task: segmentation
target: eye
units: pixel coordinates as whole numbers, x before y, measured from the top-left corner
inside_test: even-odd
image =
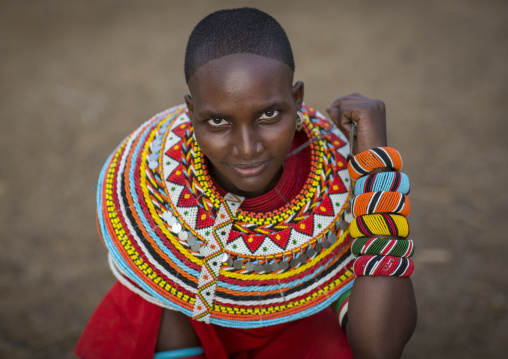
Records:
[[[229,124],[225,119],[219,118],[208,119],[207,122],[208,124],[214,127],[220,127],[225,126]]]
[[[273,111],[267,111],[258,119],[263,120],[270,120],[276,118],[279,113],[279,111],[275,110],[271,110]]]

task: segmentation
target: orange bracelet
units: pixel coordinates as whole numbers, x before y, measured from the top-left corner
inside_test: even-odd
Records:
[[[396,171],[399,171],[402,167],[402,159],[398,151],[389,147],[377,147],[360,153],[352,157],[348,163],[348,169],[350,176],[353,180],[356,180],[377,168],[386,168],[384,167],[392,168]]]
[[[399,214],[407,217],[410,212],[410,203],[407,196],[398,192],[381,191],[379,192],[370,192],[361,194],[355,197],[352,202],[352,214],[357,217],[367,214],[380,213],[390,213]]]

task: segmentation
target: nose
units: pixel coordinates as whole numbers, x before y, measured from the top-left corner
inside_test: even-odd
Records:
[[[263,151],[263,144],[259,134],[257,130],[251,126],[246,125],[244,126],[239,126],[237,132],[236,130],[232,140],[233,142],[233,149],[232,154],[245,160],[255,160]]]

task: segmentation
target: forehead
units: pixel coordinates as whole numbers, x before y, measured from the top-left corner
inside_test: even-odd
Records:
[[[250,103],[254,106],[257,102],[261,104],[267,101],[288,101],[291,97],[293,73],[289,66],[280,61],[252,54],[242,53],[225,56],[212,60],[200,66],[189,80],[189,89],[194,100],[195,110],[205,107],[218,107],[229,106],[233,103],[240,104]]]

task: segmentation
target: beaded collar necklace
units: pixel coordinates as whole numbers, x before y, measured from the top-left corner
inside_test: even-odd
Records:
[[[195,319],[224,326],[248,328],[271,325],[311,315],[328,305],[352,285],[350,242],[344,215],[350,193],[346,157],[349,151],[344,137],[317,112],[303,106],[305,135],[309,140],[293,152],[297,153],[305,147],[310,159],[310,170],[301,191],[282,207],[263,214],[241,209],[243,198],[230,193],[223,196],[219,193],[207,171],[206,161],[192,135],[192,128],[184,106],[177,106],[157,115],[128,137],[112,155],[101,173],[98,195],[98,217],[102,236],[111,256],[110,262],[116,276],[126,285],[147,299],[165,307],[178,310]]]

